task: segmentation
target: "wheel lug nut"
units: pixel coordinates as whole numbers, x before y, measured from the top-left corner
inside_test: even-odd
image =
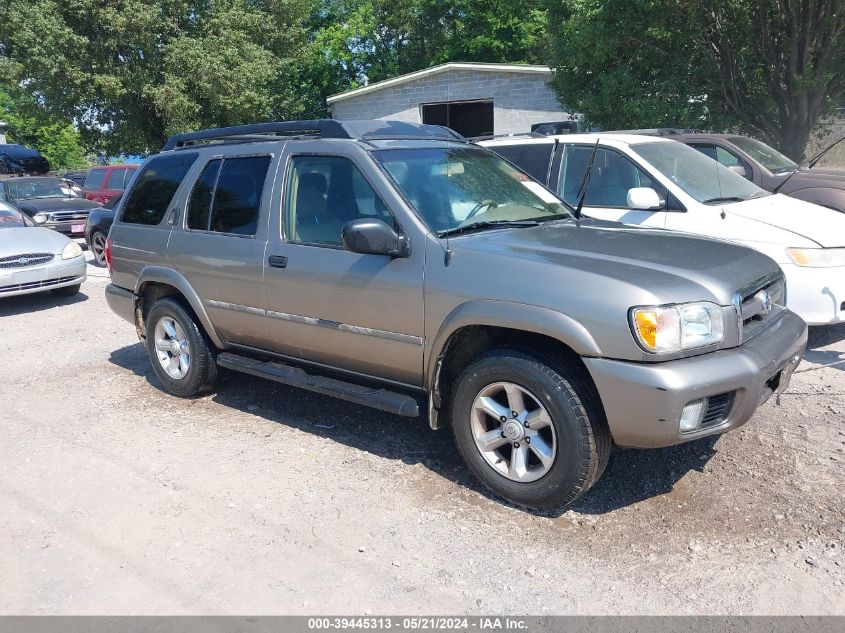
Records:
[[[518,442],[514,442],[514,445],[513,443],[514,448],[518,449],[520,446]]]
[[[516,411],[512,411],[512,417],[517,419],[518,415]]]
[[[526,437],[525,440],[526,444],[530,444],[530,438]]]
[[[505,420],[507,420],[505,416],[501,416],[500,419],[500,421],[503,423],[507,421]]]
[[[500,434],[502,438],[505,438],[506,436],[504,432],[501,432]]]

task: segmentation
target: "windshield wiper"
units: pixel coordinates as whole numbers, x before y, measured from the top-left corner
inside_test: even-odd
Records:
[[[735,196],[726,196],[724,197],[716,197],[707,199],[702,202],[704,204],[710,204],[722,202],[739,202],[747,200],[741,197]]]
[[[516,227],[516,228],[537,226],[540,223],[536,220],[491,220],[487,221],[481,221],[440,231],[437,233],[438,237],[446,237],[491,228]]]

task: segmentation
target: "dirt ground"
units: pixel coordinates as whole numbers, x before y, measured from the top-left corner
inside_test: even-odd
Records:
[[[60,300],[48,294],[2,300],[0,313],[0,614],[484,614],[845,614],[845,327],[812,330],[810,348],[779,408],[770,400],[742,430],[680,447],[650,451],[615,450],[605,476],[588,495],[560,517],[538,517],[509,508],[481,491],[460,461],[448,432],[431,432],[424,421],[400,418],[240,375],[228,375],[217,394],[197,400],[181,400],[162,393],[132,327],[111,313],[104,302],[105,271],[94,268],[78,297]]]

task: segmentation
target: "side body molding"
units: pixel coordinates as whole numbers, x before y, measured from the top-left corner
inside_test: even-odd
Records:
[[[221,349],[225,348],[225,344],[216,332],[200,298],[185,277],[173,269],[156,266],[145,266],[141,271],[136,282],[134,291],[136,295],[140,294],[141,289],[146,282],[155,282],[169,285],[175,288],[184,296],[199,319],[205,331],[215,346]]]
[[[436,376],[440,358],[451,335],[465,326],[488,326],[509,328],[545,335],[556,339],[569,346],[573,351],[581,356],[600,357],[601,351],[597,343],[583,325],[571,317],[550,309],[532,305],[511,302],[490,300],[471,300],[458,306],[446,317],[437,334],[427,357],[426,378],[425,387],[430,390],[436,387]]]

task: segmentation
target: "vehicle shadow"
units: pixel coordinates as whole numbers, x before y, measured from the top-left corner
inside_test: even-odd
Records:
[[[485,489],[464,465],[448,429],[431,432],[424,417],[414,419],[397,416],[237,372],[226,372],[212,401],[230,408],[352,447],[386,459],[397,460],[409,465],[419,464],[447,479],[499,503],[503,501]],[[590,492],[571,507],[576,512],[591,514],[604,514],[671,491],[675,483],[689,471],[702,469],[714,452],[715,438],[705,438],[682,446],[646,451],[614,449],[606,473]],[[146,349],[139,343],[112,351],[109,361],[142,377],[156,389],[163,390],[149,363]],[[565,512],[542,513],[546,516],[559,516]]]
[[[817,367],[808,367],[803,364],[796,370],[795,374],[814,371],[827,367],[845,371],[845,350],[821,349],[845,340],[845,324],[831,326],[817,326],[809,328],[807,349],[804,356],[805,361],[819,366]]]
[[[70,305],[88,300],[88,297],[83,291],[69,297],[65,297],[54,295],[48,291],[43,292],[26,295],[7,297],[0,299],[0,317],[5,316],[12,316],[46,310],[59,306]]]

